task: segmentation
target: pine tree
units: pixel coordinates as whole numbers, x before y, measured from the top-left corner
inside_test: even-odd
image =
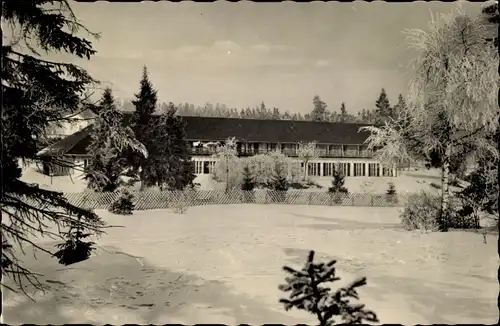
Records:
[[[102,234],[105,223],[93,212],[69,203],[62,193],[43,189],[35,184],[27,183],[21,180],[22,170],[19,162],[23,160],[39,162],[42,154],[38,155],[37,143],[44,138],[44,133],[51,123],[66,121],[65,116],[76,113],[92,106],[86,100],[89,96],[84,92],[93,86],[95,80],[82,68],[74,64],[50,60],[46,54],[63,53],[81,59],[89,59],[95,52],[92,47],[92,42],[85,38],[85,29],[71,11],[69,1],[32,1],[2,0],[2,29],[8,25],[17,27],[13,36],[2,32],[2,112],[0,173],[2,177],[2,187],[0,199],[2,207],[2,276],[12,277],[17,286],[26,294],[24,285],[27,280],[38,288],[43,287],[36,275],[22,266],[22,262],[16,258],[16,250],[12,250],[10,243],[15,242],[24,247],[28,245],[45,250],[31,240],[33,235],[44,236],[48,230],[48,225],[55,225],[63,228],[71,224],[80,227],[83,233]],[[54,158],[53,164],[69,164]],[[76,35],[77,28],[84,32]],[[120,130],[116,137],[123,135]],[[43,52],[44,58],[36,50]],[[91,37],[98,36],[89,32]],[[13,289],[2,283],[5,288]]]
[[[393,182],[389,182],[387,191],[386,192],[386,196],[387,202],[392,203],[397,203],[398,201],[396,190],[395,186]]]
[[[389,100],[386,92],[384,88],[382,88],[380,95],[376,102],[376,111],[375,109],[376,116],[375,125],[383,125],[385,121],[387,121],[392,114],[391,113],[391,108]]]
[[[315,121],[327,121],[327,116],[328,118],[329,113],[327,109],[327,104],[323,101],[321,99],[317,94],[313,99],[313,105],[314,107],[310,115],[310,120]]]
[[[278,301],[283,304],[286,311],[294,308],[305,311],[315,316],[318,320],[320,326],[328,326],[336,324],[334,317],[338,317],[342,320],[342,324],[359,324],[369,322],[377,323],[379,321],[376,315],[373,311],[366,309],[364,304],[358,304],[350,302],[354,299],[359,301],[358,288],[367,284],[365,277],[360,278],[344,287],[342,287],[333,292],[330,286],[341,278],[336,275],[336,260],[332,260],[327,263],[315,263],[314,260],[315,251],[310,251],[308,258],[304,266],[299,270],[286,266],[282,268],[289,276],[285,277],[286,284],[279,285],[279,289],[289,295],[288,298],[283,298]]]
[[[131,215],[134,209],[133,199],[134,197],[127,188],[123,188],[120,193],[117,199],[110,205],[109,210],[111,212],[115,214],[122,215]]]
[[[328,192],[332,195],[332,198],[333,202],[338,204],[342,202],[342,197],[348,194],[348,190],[345,186],[345,178],[343,174],[341,173],[336,169],[333,171],[333,175],[332,186],[328,188]]]
[[[243,179],[242,183],[241,188],[244,192],[243,194],[244,198],[244,202],[249,203],[251,203],[255,201],[255,195],[253,191],[255,187],[255,182],[251,171],[248,165],[246,165],[243,170]]]
[[[154,149],[156,141],[152,135],[155,131],[153,127],[153,115],[155,111],[157,103],[157,93],[149,79],[148,74],[147,67],[144,66],[141,80],[139,93],[135,94],[135,100],[132,102],[135,108],[132,124],[135,136],[140,142],[144,144],[149,154],[148,159],[131,152],[128,156],[128,164],[132,166],[136,172],[140,171],[141,189],[143,189],[147,183],[151,183],[151,178],[154,177],[146,173],[152,173],[153,166],[152,168],[153,161],[152,157],[156,156]]]
[[[157,142],[156,146],[158,155],[153,158],[155,161],[153,165],[156,172],[156,184],[160,186],[165,186],[169,189],[174,190],[182,190],[188,186],[192,186],[195,178],[194,169],[191,153],[186,140],[185,127],[185,123],[182,119],[182,117],[176,116],[176,107],[170,102],[168,111],[160,116],[159,123],[155,129],[158,133],[158,137],[153,137]],[[150,180],[153,184],[154,179]]]
[[[243,172],[243,180],[241,188],[244,191],[252,191],[255,187],[255,183],[252,174],[248,165],[244,167]]]
[[[100,102],[100,111],[102,112],[95,121],[91,136],[91,142],[87,149],[90,156],[90,163],[85,169],[85,178],[89,188],[99,192],[112,192],[116,190],[120,183],[120,177],[124,168],[123,154],[112,140],[111,135],[116,129],[121,127],[123,117],[114,104],[114,100],[111,88],[106,88]]]
[[[289,184],[287,180],[287,175],[286,170],[284,164],[276,162],[274,166],[274,172],[271,178],[269,186],[270,189],[273,190],[273,198],[278,202],[284,202],[286,197],[286,193],[289,188]]]
[[[348,118],[348,114],[346,110],[345,104],[346,103],[342,102],[340,110],[340,122],[347,122]]]
[[[87,238],[88,238],[93,234],[86,232],[81,231],[83,228],[77,222],[73,226],[72,224],[67,232],[61,232],[62,236],[67,240],[64,242],[56,245],[56,247],[60,249],[54,253],[54,257],[58,258],[59,263],[63,265],[69,265],[83,261],[87,259],[91,256],[92,251],[95,250],[95,243],[91,241],[82,241]]]

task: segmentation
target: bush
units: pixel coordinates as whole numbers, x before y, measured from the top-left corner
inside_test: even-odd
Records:
[[[386,192],[386,201],[389,203],[394,203],[394,204],[398,203],[398,198],[396,190],[394,183],[390,182],[389,182],[387,191]]]
[[[127,189],[123,189],[116,200],[112,203],[109,209],[109,211],[115,214],[122,215],[130,215],[134,209],[135,208],[133,202],[133,196]]]
[[[343,324],[359,324],[365,321],[370,322],[380,322],[374,312],[365,308],[363,304],[352,303],[351,300],[355,300],[360,299],[356,288],[366,285],[366,278],[359,278],[347,286],[338,289],[333,293],[330,287],[325,287],[326,283],[332,283],[341,279],[336,275],[335,260],[326,263],[314,263],[314,251],[310,251],[308,258],[304,266],[300,271],[287,266],[283,267],[284,271],[291,275],[285,278],[286,284],[278,285],[281,291],[289,293],[289,297],[278,300],[283,304],[286,311],[295,308],[300,310],[304,310],[316,316],[321,326],[331,325],[335,324],[333,317],[340,317]]]
[[[417,194],[410,194],[403,210],[400,215],[401,222],[406,229],[409,230],[422,229],[426,231],[437,231],[439,226],[437,222],[439,218],[441,200],[439,196],[436,196],[424,191]]]

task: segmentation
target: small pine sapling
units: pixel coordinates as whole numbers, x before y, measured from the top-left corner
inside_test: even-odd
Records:
[[[333,200],[335,203],[340,204],[342,200],[342,196],[348,194],[348,190],[345,186],[345,178],[343,174],[339,171],[334,169],[333,174],[332,186],[328,188],[328,192],[333,195]]]
[[[327,283],[332,283],[341,279],[336,276],[335,260],[326,263],[314,263],[314,251],[310,251],[309,255],[304,267],[299,271],[287,266],[283,267],[284,271],[292,275],[285,278],[286,284],[278,285],[281,291],[289,293],[289,297],[280,299],[279,302],[283,304],[286,311],[295,308],[300,310],[304,310],[316,316],[320,326],[335,325],[334,317],[337,316],[341,318],[343,324],[360,324],[365,321],[370,322],[380,322],[374,312],[366,309],[364,304],[355,303],[351,303],[351,299],[359,300],[359,296],[356,289],[361,286],[366,285],[366,278],[361,278],[344,287],[338,289],[333,293],[330,287],[323,286]]]
[[[241,186],[243,193],[244,198],[244,202],[254,202],[254,195],[253,191],[255,187],[255,183],[250,168],[246,165],[243,170],[243,182]]]
[[[62,232],[62,234],[66,239],[65,243],[56,244],[56,247],[60,249],[52,255],[59,259],[58,260],[60,264],[64,265],[68,265],[80,262],[90,258],[92,251],[96,249],[94,247],[95,243],[91,241],[82,241],[92,235],[89,233],[83,233],[81,229],[77,226],[73,226],[66,232]]]
[[[135,207],[133,203],[133,194],[132,194],[125,188],[123,188],[118,197],[111,205],[109,208],[109,211],[115,214],[122,215],[131,215]]]
[[[392,203],[398,203],[398,199],[396,190],[395,186],[393,182],[389,182],[388,184],[388,188],[386,192],[386,198],[387,202]]]
[[[286,197],[286,193],[289,188],[289,184],[287,179],[286,172],[281,164],[276,164],[274,174],[271,179],[270,186],[275,196],[275,200],[278,202],[284,202]]]

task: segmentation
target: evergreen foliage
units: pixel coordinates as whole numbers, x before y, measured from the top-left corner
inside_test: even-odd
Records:
[[[305,264],[299,271],[287,266],[282,267],[288,275],[285,279],[286,284],[279,285],[279,289],[288,294],[288,298],[283,298],[279,300],[287,311],[293,308],[305,311],[317,317],[320,326],[333,325],[337,323],[334,318],[340,318],[342,324],[360,324],[368,322],[375,323],[379,321],[376,315],[373,311],[366,309],[364,304],[354,303],[351,300],[359,300],[358,288],[367,284],[365,277],[360,278],[346,286],[333,291],[328,285],[340,280],[336,273],[336,260],[332,260],[327,263],[314,263],[314,251],[310,251],[309,255]]]
[[[91,142],[87,149],[90,156],[90,162],[85,169],[85,177],[89,189],[100,192],[112,192],[116,190],[120,184],[120,177],[124,168],[124,163],[122,151],[113,141],[112,135],[116,129],[121,128],[123,118],[121,113],[117,110],[112,93],[111,88],[106,88],[100,102],[100,114],[95,120],[91,136]]]
[[[135,207],[133,203],[133,199],[134,197],[132,193],[130,193],[128,189],[124,188],[120,191],[120,193],[117,199],[110,205],[109,210],[111,212],[115,214],[122,215],[131,215]]]
[[[286,197],[286,193],[289,188],[289,184],[287,180],[287,174],[286,167],[283,163],[276,162],[275,165],[274,172],[269,183],[268,188],[272,190],[274,195],[273,199],[274,199],[278,202],[284,202]]]
[[[334,169],[333,174],[332,186],[328,188],[328,192],[333,196],[333,202],[338,204],[342,202],[342,197],[346,194],[348,194],[348,190],[345,186],[345,178],[343,174],[339,171],[336,169]]]
[[[255,186],[255,184],[252,173],[248,165],[243,167],[243,180],[241,188],[244,191],[250,191],[254,190]]]
[[[396,188],[393,182],[389,182],[387,191],[386,192],[386,198],[387,202],[392,203],[396,203],[398,202],[398,198],[396,190]]]
[[[310,120],[315,121],[328,121],[328,119],[329,113],[327,108],[327,104],[323,101],[321,99],[317,94],[313,99],[313,105],[314,107],[310,115]]]
[[[46,53],[64,53],[82,59],[89,59],[95,52],[92,48],[92,43],[83,37],[84,33],[76,34],[76,30],[86,31],[72,12],[68,1],[32,1],[2,0],[2,28],[9,25],[18,27],[11,36],[3,34],[2,51],[2,112],[0,173],[2,177],[2,187],[0,199],[2,207],[2,264],[9,265],[2,269],[2,276],[11,277],[19,288],[26,294],[24,285],[27,281],[39,289],[43,287],[35,275],[16,258],[16,251],[7,246],[14,242],[22,246],[29,245],[41,250],[45,250],[29,239],[28,234],[44,235],[52,223],[63,228],[74,222],[88,233],[97,234],[103,233],[105,224],[95,213],[73,205],[59,192],[47,190],[21,180],[21,161],[39,162],[38,145],[45,137],[45,133],[52,123],[70,120],[67,116],[90,106],[86,91],[96,83],[85,70],[76,65],[47,59]],[[91,37],[98,36],[89,32]],[[44,52],[44,59],[39,52]]]
[[[380,95],[376,102],[376,111],[375,109],[376,117],[375,124],[376,126],[380,126],[384,124],[385,122],[394,117],[393,111],[390,105],[390,103],[386,92],[384,88],[382,88]]]
[[[58,258],[59,263],[64,265],[68,265],[80,262],[90,258],[92,251],[96,249],[94,247],[95,243],[90,241],[85,242],[83,240],[91,236],[93,234],[86,232],[82,232],[82,228],[78,225],[74,225],[66,232],[62,232],[63,237],[66,238],[66,242],[55,245],[59,250],[54,253],[54,257]]]
[[[132,120],[132,128],[137,139],[144,144],[149,154],[148,158],[143,157],[133,152],[128,153],[127,158],[128,163],[134,170],[138,174],[141,181],[141,190],[147,185],[153,183],[157,176],[154,170],[154,157],[158,156],[155,147],[157,139],[154,139],[154,133],[161,132],[155,124],[157,123],[153,118],[157,103],[157,91],[153,89],[153,86],[149,79],[148,74],[147,67],[144,65],[142,77],[140,81],[140,88],[138,93],[134,95],[136,100],[131,101],[135,109]]]

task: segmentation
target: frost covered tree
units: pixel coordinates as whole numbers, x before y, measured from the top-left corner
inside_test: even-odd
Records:
[[[233,137],[227,139],[223,145],[217,147],[216,152],[213,157],[217,160],[213,168],[212,173],[214,180],[225,183],[225,191],[227,192],[240,186],[242,179],[242,170],[243,168],[241,160],[237,154],[236,139]]]
[[[2,246],[2,275],[12,279],[19,289],[25,293],[26,282],[38,288],[43,286],[34,273],[25,267],[19,259],[17,250],[28,245],[43,251],[48,252],[36,243],[31,235],[41,237],[49,235],[64,239],[64,230],[69,227],[78,228],[82,233],[96,235],[103,234],[106,224],[93,212],[71,204],[62,193],[41,188],[36,184],[27,183],[21,180],[22,170],[19,162],[40,161],[37,145],[51,124],[70,120],[74,116],[88,109],[100,115],[99,108],[88,101],[97,83],[83,68],[71,63],[50,60],[45,54],[63,53],[81,59],[89,59],[95,52],[89,39],[98,36],[86,29],[73,13],[68,1],[32,1],[2,0],[2,7],[2,111],[0,172],[2,176],[1,204],[2,218],[1,226]],[[140,144],[123,129],[117,129],[111,136],[122,146],[132,146],[137,149],[141,148]],[[54,158],[52,164],[72,165]],[[50,224],[60,227],[61,232],[51,230]],[[2,278],[2,286],[7,287]]]
[[[99,104],[100,108],[100,112],[93,125],[91,136],[91,142],[87,149],[90,156],[90,163],[84,170],[88,188],[100,192],[112,192],[116,190],[120,184],[120,179],[123,174],[126,167],[124,157],[124,152],[130,148],[123,148],[119,142],[112,136],[117,130],[122,128],[123,115],[117,110],[112,93],[111,88],[106,88]],[[126,128],[131,138],[134,134],[130,128]],[[143,155],[142,154],[135,152],[139,155]]]
[[[428,158],[431,153],[437,151],[442,153],[442,188],[439,224],[440,230],[446,230],[449,213],[449,199],[450,163],[452,155],[465,143],[474,144],[475,154],[489,153],[498,158],[498,151],[486,141],[484,135],[495,131],[498,124],[498,52],[491,44],[485,41],[491,35],[480,17],[470,15],[460,8],[451,13],[433,18],[427,31],[407,30],[409,44],[420,53],[414,62],[409,101],[408,110],[400,115],[398,121],[387,123],[379,128],[371,127],[362,128],[373,132],[369,139],[369,147],[382,147],[378,152],[379,157],[389,161],[409,159],[413,161],[418,154]]]
[[[364,304],[353,302],[359,298],[358,288],[367,284],[366,277],[361,277],[346,285],[335,290],[331,286],[341,279],[337,276],[336,267],[336,260],[332,260],[326,263],[318,263],[314,262],[315,251],[310,251],[306,262],[300,270],[292,268],[284,265],[283,269],[287,274],[284,284],[279,285],[279,290],[288,294],[288,297],[280,299],[279,301],[287,311],[293,308],[306,311],[316,317],[320,326],[328,326],[338,324],[360,324],[368,322],[376,323],[379,322],[377,315],[373,311],[366,309]],[[338,317],[340,320],[333,319]]]
[[[312,160],[318,158],[319,154],[317,150],[317,142],[313,141],[313,142],[304,143],[304,142],[299,143],[297,153],[299,158],[303,164],[304,165],[303,176],[303,180],[307,180],[308,170],[308,163]]]

